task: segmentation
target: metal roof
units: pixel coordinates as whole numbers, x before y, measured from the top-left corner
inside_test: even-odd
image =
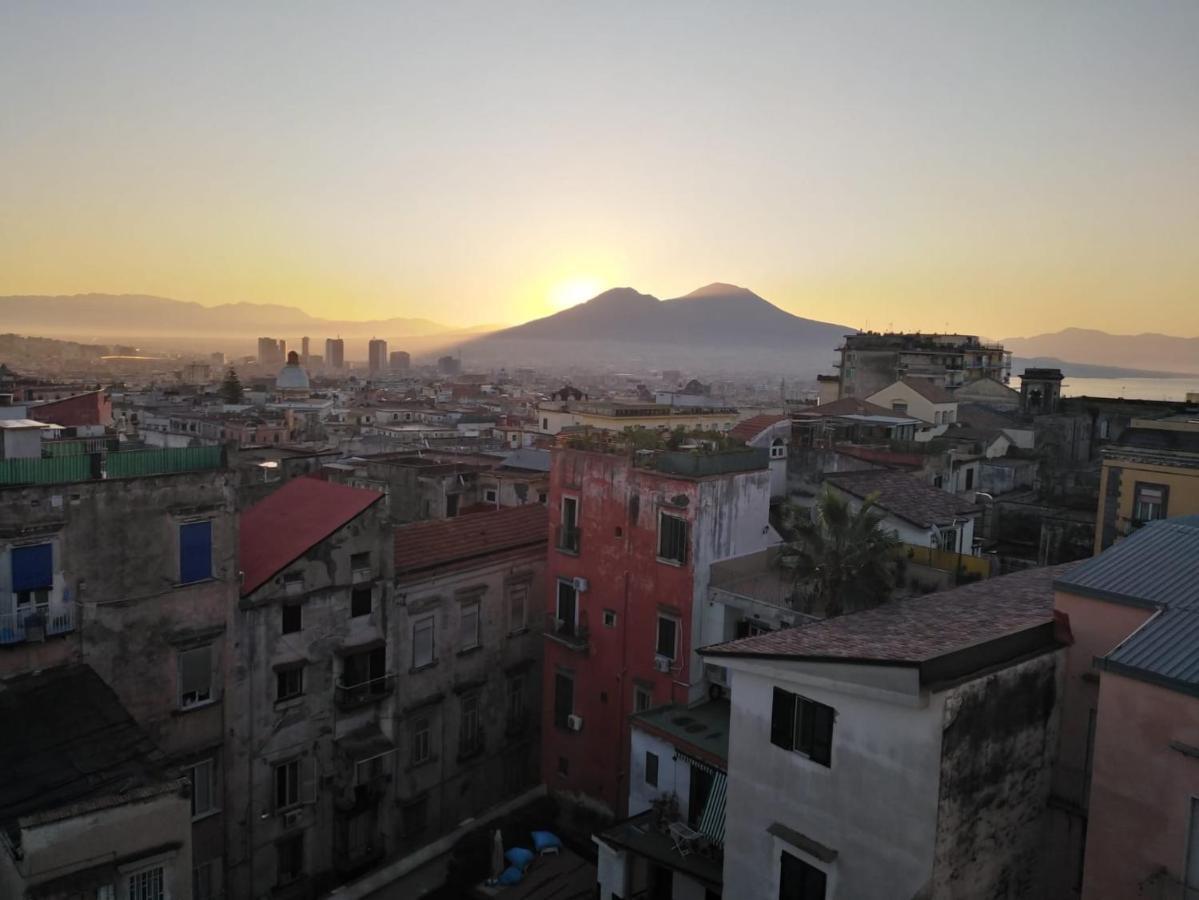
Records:
[[[1138,606],[1199,606],[1199,524],[1199,514],[1153,522],[1141,528],[1100,555],[1083,562],[1055,582],[1055,587],[1065,591]]]
[[[1155,683],[1182,692],[1199,695],[1199,577],[1199,514],[1154,522],[1140,529],[1099,556],[1086,561],[1055,581],[1056,588],[1129,605],[1158,607],[1158,611],[1097,663],[1101,669]]]

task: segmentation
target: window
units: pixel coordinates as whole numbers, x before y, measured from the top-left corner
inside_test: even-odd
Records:
[[[361,786],[369,785],[390,774],[392,752],[387,752],[355,763],[355,786]]]
[[[402,821],[403,833],[405,837],[414,837],[424,832],[427,824],[427,797],[420,797],[405,805],[402,812]]]
[[[614,628],[616,624],[617,616],[615,612],[611,610],[603,610],[603,626],[609,628]]]
[[[1141,483],[1137,482],[1135,486],[1135,494],[1133,518],[1136,522],[1147,522],[1166,517],[1167,488],[1163,485]]]
[[[507,688],[507,718],[510,725],[515,725],[523,722],[525,715],[525,677],[521,675],[513,675],[508,679]]]
[[[97,886],[95,896],[95,900],[116,900],[115,886],[111,883]],[[203,898],[203,900],[208,900],[208,898]]]
[[[465,755],[475,753],[482,749],[482,731],[480,721],[480,699],[478,694],[465,694],[461,700],[461,713],[459,739],[459,755]]]
[[[488,489],[484,491],[484,500],[488,503],[496,503],[498,498],[497,490],[493,489]]]
[[[831,766],[831,753],[832,733],[835,714],[833,708],[776,687],[773,692],[771,727],[771,743],[784,749],[796,751],[825,766]]]
[[[891,410],[898,415],[906,415],[908,411],[908,403],[901,401],[892,401],[891,406]]]
[[[646,751],[645,756],[645,781],[647,785],[654,787],[658,787],[659,757],[654,753]]]
[[[276,843],[277,869],[276,881],[278,885],[284,885],[294,882],[303,875],[303,832],[283,839]]]
[[[367,693],[378,693],[384,691],[386,686],[386,647],[377,647],[370,650],[349,654],[344,657],[342,677],[342,686],[348,688],[362,688]]]
[[[185,708],[211,701],[212,694],[211,645],[178,652],[179,681],[179,708]]]
[[[569,775],[569,762],[567,758],[560,756],[558,759],[557,771],[560,776],[565,777]]]
[[[201,863],[193,868],[193,900],[218,900],[222,895],[221,883],[222,869],[221,860],[219,858]]]
[[[301,762],[298,758],[274,766],[274,789],[275,811],[281,811],[299,805],[301,801],[300,792],[300,772]]]
[[[355,580],[364,576],[369,578],[371,573],[371,554],[368,550],[363,552],[355,553],[351,555],[351,570]]]
[[[578,613],[577,593],[571,581],[559,580],[557,584],[556,627],[557,633],[570,636],[575,634],[577,629]]]
[[[827,876],[823,871],[784,851],[781,859],[779,887],[779,900],[825,900]]]
[[[525,583],[509,585],[508,592],[509,633],[516,633],[525,629],[527,622],[527,603],[529,591],[529,585]]]
[[[193,819],[198,818],[214,811],[218,808],[216,802],[215,767],[213,759],[206,759],[192,766],[190,770],[191,792],[191,810]]]
[[[643,712],[651,708],[652,704],[652,695],[650,690],[639,686],[634,688],[634,712],[638,713]]]
[[[164,891],[164,870],[162,866],[153,866],[130,874],[127,878],[127,900],[165,900],[166,895]]]
[[[435,661],[435,621],[432,615],[413,622],[413,650],[412,669],[418,669],[431,664]]]
[[[974,484],[975,472],[974,467],[966,468],[965,475],[965,490],[971,490]]]
[[[303,668],[300,664],[276,671],[276,678],[277,683],[276,692],[276,701],[283,701],[303,695]]]
[[[538,502],[544,506],[547,502],[547,492],[538,492]]]
[[[446,517],[451,518],[457,516],[459,507],[459,494],[446,494]]]
[[[283,583],[286,596],[297,596],[303,593],[304,589],[304,578],[303,573],[291,573],[284,576]]]
[[[180,583],[185,584],[206,580],[212,577],[212,550],[211,521],[181,524],[179,530],[180,577]]]
[[[478,599],[460,604],[460,650],[467,650],[476,648],[480,645],[479,632],[480,603]]]
[[[563,496],[561,503],[561,524],[559,528],[557,546],[562,550],[576,554],[580,551],[580,531],[578,521],[579,500],[575,497]]]
[[[548,418],[543,417],[542,424],[542,431],[549,431]]]
[[[681,564],[687,561],[688,532],[686,519],[664,513],[659,514],[659,532],[658,559]]]
[[[956,552],[958,541],[957,535],[958,535],[957,529],[953,528],[941,530],[939,540],[939,545],[942,549]]]
[[[16,604],[23,612],[32,607],[47,605],[53,584],[53,559],[52,544],[47,543],[31,546],[12,548],[10,561],[11,565],[12,589],[16,596]]]
[[[425,715],[414,720],[412,726],[412,745],[411,762],[415,765],[428,761],[431,757],[431,725],[430,718]]]
[[[298,632],[302,630],[302,607],[300,603],[286,603],[281,606],[281,634],[288,634]]]
[[[558,671],[555,676],[554,717],[553,721],[555,726],[561,728],[568,728],[568,717],[573,714],[573,676]]]
[[[755,620],[749,619],[743,619],[736,623],[735,637],[739,639],[741,638],[755,636],[770,632],[771,629],[765,624]]]
[[[776,438],[772,442],[770,449],[770,459],[785,459],[787,454],[787,449],[784,441],[780,438]]]
[[[660,615],[658,619],[656,649],[655,650],[657,655],[674,661],[677,654],[677,639],[678,623],[675,619]]]
[[[351,597],[351,617],[360,617],[369,615],[372,608],[372,589],[368,586],[366,587],[357,587],[352,590]]]

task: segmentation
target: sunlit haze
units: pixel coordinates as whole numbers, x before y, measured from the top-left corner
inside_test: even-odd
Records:
[[[554,312],[621,284],[665,299],[717,280],[744,285],[795,314],[857,326],[960,330],[1000,337],[1075,326],[1199,335],[1199,3],[1177,3],[603,4],[5,4],[0,14],[0,143],[4,172],[0,220],[0,294],[145,293],[211,304],[242,301],[296,305],[315,315],[344,318],[422,317],[453,326],[519,322]]]

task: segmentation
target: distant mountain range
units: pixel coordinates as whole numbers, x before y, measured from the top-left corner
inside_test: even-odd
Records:
[[[414,341],[413,349],[422,352],[435,344],[447,345],[491,328],[458,330],[421,318],[395,318],[365,321],[335,320],[314,317],[295,307],[272,304],[235,303],[213,306],[148,295],[87,294],[67,296],[0,296],[0,321],[5,331],[91,342],[149,343],[185,350],[218,349],[241,353],[255,353],[257,336],[283,338],[295,346],[304,334],[313,339],[312,353],[324,353],[324,338],[341,336],[349,341],[363,343],[363,347],[347,347],[347,357],[365,357],[365,341],[377,336],[393,343],[392,349],[411,349],[395,342]]]
[[[467,363],[528,360],[531,364],[540,359],[553,364],[627,365],[640,362],[654,367],[753,372],[785,372],[801,378],[830,370],[845,335],[858,329],[794,316],[745,288],[717,282],[677,298],[662,300],[629,288],[616,288],[556,314],[477,338],[462,347]]]
[[[1105,369],[1141,370],[1146,377],[1161,377],[1172,373],[1199,374],[1199,338],[1185,338],[1153,333],[1130,335],[1116,335],[1093,329],[1069,328],[1061,331],[1024,338],[1006,338],[1000,342],[1016,356],[1024,358],[1051,358],[1059,360],[1073,360]],[[1130,372],[1125,371],[1109,377],[1134,377]],[[1082,377],[1081,371],[1069,373]]]

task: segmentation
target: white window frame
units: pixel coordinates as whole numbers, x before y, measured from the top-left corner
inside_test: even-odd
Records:
[[[530,583],[521,581],[509,584],[506,591],[507,595],[508,633],[513,634],[521,632],[527,628],[528,616],[528,604],[530,593]],[[519,609],[519,616],[515,615]]]
[[[432,742],[433,724],[431,715],[421,715],[414,718],[411,736],[411,756],[410,761],[413,766],[430,761],[433,757],[432,750]],[[418,747],[423,750],[423,755],[418,756],[417,751]],[[419,739],[422,734],[424,735],[423,741]],[[418,724],[424,726],[418,728]]]
[[[498,503],[498,488],[486,488],[484,491],[484,502],[489,503]]]
[[[131,862],[118,868],[118,881],[119,889],[117,893],[118,900],[142,900],[143,895],[155,900],[159,897],[163,900],[171,900],[171,876],[176,853],[169,852]],[[131,881],[136,877],[157,869],[161,871],[161,895],[134,893]]]
[[[772,441],[770,448],[770,459],[785,459],[787,447],[785,442],[781,438],[777,438]]]
[[[213,684],[213,674],[214,664],[213,643],[177,651],[178,688],[177,699],[179,709],[191,709],[201,707],[215,701],[215,690]],[[208,691],[201,697],[198,691],[185,691],[183,676],[185,654],[195,653],[201,651],[207,652],[208,664]],[[187,699],[187,695],[193,693],[197,694],[194,699]]]
[[[679,618],[665,613],[659,612],[657,616],[657,620],[655,632],[655,656],[660,657],[664,656],[672,662],[677,661],[679,654],[679,641],[681,622]],[[670,655],[662,654],[659,649],[661,633],[662,630],[661,625],[664,620],[673,623],[674,629],[674,638],[672,651]]]
[[[556,583],[555,600],[555,620],[571,627],[572,631],[577,630],[580,612],[580,593],[575,587],[572,579],[564,578],[558,578]],[[569,623],[561,617],[561,592],[564,587],[574,594],[574,613],[573,618]]]
[[[412,669],[417,670],[432,665],[437,661],[436,646],[436,617],[433,613],[412,620]],[[422,662],[417,662],[418,642],[417,637],[418,629],[422,630],[428,625],[429,637],[428,659]]]
[[[460,603],[460,650],[464,651],[476,649],[481,645],[481,615],[482,609],[480,599],[471,599]],[[473,629],[468,625],[473,617]]]
[[[220,806],[217,800],[217,771],[216,760],[213,756],[198,761],[189,766],[192,795],[192,820],[196,821],[220,811]],[[197,788],[197,772],[202,769],[207,769],[207,780],[208,806],[202,810],[196,806]]]
[[[685,517],[669,513],[664,510],[658,510],[658,525],[656,539],[657,544],[656,548],[657,560],[668,565],[683,566],[687,564],[691,555],[689,546],[691,537],[690,523]],[[682,560],[662,555],[664,530],[663,523],[665,519],[672,519],[682,523],[684,531],[683,556]]]

